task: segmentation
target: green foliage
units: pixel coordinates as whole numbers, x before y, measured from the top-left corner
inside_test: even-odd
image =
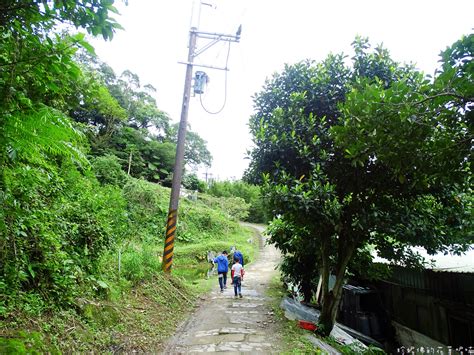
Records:
[[[94,35],[100,32],[107,38],[111,38],[113,30],[120,27],[109,16],[109,12],[115,12],[111,2],[92,5],[89,1],[78,3],[73,1],[59,2],[35,2],[19,1],[14,3],[1,3],[0,20],[2,55],[0,59],[0,111],[2,118],[0,122],[0,164],[2,168],[0,179],[0,200],[1,204],[0,221],[0,259],[9,261],[0,265],[0,274],[2,278],[2,314],[8,313],[18,304],[20,309],[32,314],[42,311],[46,303],[68,304],[78,291],[78,285],[85,281],[82,268],[87,265],[88,253],[92,247],[92,255],[111,240],[112,226],[97,219],[107,207],[94,200],[77,202],[75,207],[87,209],[87,217],[94,216],[92,223],[78,215],[74,221],[64,220],[68,206],[67,193],[75,194],[74,189],[88,178],[79,175],[78,183],[68,180],[68,173],[77,169],[68,162],[78,163],[87,169],[87,163],[84,154],[84,137],[66,115],[68,99],[75,90],[75,84],[82,72],[72,58],[78,47],[91,48],[84,40],[84,34],[55,34],[57,24],[62,21],[88,30]],[[83,263],[77,260],[78,255],[86,257]],[[92,186],[85,184],[85,191]],[[73,236],[82,237],[77,241]]]
[[[59,111],[39,104],[38,107],[29,110],[18,114],[4,115],[3,130],[9,133],[2,142],[10,163],[20,158],[21,159],[35,164],[48,165],[50,157],[59,156],[66,157],[79,163],[85,163],[85,158],[82,149],[83,138],[80,132],[74,128],[69,118],[65,116]]]
[[[44,344],[44,336],[38,332],[32,332],[28,333],[23,331],[18,334],[18,336],[12,339],[6,338],[0,338],[0,353],[7,354],[17,354],[21,353],[36,354],[40,354],[49,350]]]
[[[149,183],[143,180],[133,179],[129,179],[123,190],[123,195],[127,202],[127,209],[130,222],[130,230],[133,236],[142,237],[163,236],[165,232],[165,224],[167,213],[167,205],[169,198],[169,190],[154,184]]]
[[[74,103],[68,112],[75,121],[85,124],[93,155],[98,156],[110,154],[117,156],[120,160],[123,170],[129,172],[131,176],[145,179],[152,182],[158,182],[166,186],[171,186],[171,175],[173,170],[175,157],[177,130],[177,126],[170,126],[170,120],[167,114],[158,109],[156,102],[153,96],[155,89],[150,85],[141,85],[139,76],[127,70],[118,77],[111,68],[96,57],[81,52],[76,56],[84,68],[84,74],[81,78],[81,86],[75,94],[80,100],[72,97],[70,101]],[[185,152],[185,161],[188,166],[194,168],[202,164],[209,167],[212,158],[206,146],[206,142],[194,132],[188,130]]]
[[[134,234],[142,238],[153,238],[164,236],[165,232],[165,223],[167,216],[169,200],[169,189],[143,180],[133,179],[129,179],[123,190],[124,196],[127,201],[130,221],[130,227]],[[186,199],[181,199],[179,214],[177,232],[177,237],[178,241],[187,242],[196,242],[228,233],[235,230],[235,221],[228,220],[235,217],[235,215],[230,215],[228,211],[224,209],[231,206],[232,202],[224,206],[224,200],[219,203],[207,203],[211,197],[203,196],[196,201],[190,201]],[[237,213],[241,213],[241,208],[238,204],[231,212]]]
[[[121,189],[115,186],[108,186],[100,187],[96,180],[91,177],[82,179],[79,173],[75,171],[70,171],[66,180],[70,185],[65,196],[59,201],[58,209],[59,217],[63,220],[64,238],[68,243],[68,247],[73,249],[81,258],[86,257],[86,262],[93,266],[98,256],[107,248],[113,246],[118,242],[128,233],[128,221],[126,213],[126,202],[122,194]]]
[[[21,29],[17,33],[10,29],[6,29],[6,33],[0,40],[0,47],[4,48],[6,54],[0,58],[0,78],[1,90],[0,109],[2,113],[2,120],[0,124],[0,162],[2,166],[14,160],[23,159],[40,164],[45,164],[49,157],[59,155],[71,157],[79,161],[83,161],[83,153],[81,152],[82,136],[61,110],[65,104],[65,97],[72,89],[73,81],[79,74],[79,69],[71,59],[76,47],[82,40],[80,36],[76,36],[61,38],[57,35],[54,40],[49,38],[35,37]]]
[[[60,312],[46,313],[33,318],[23,317],[20,312],[6,324],[0,321],[0,352],[5,353],[44,353],[107,352],[119,346],[126,352],[132,352],[141,349],[160,348],[164,339],[170,336],[195,302],[195,295],[189,286],[176,277],[172,276],[166,277],[158,271],[151,281],[144,281],[137,285],[131,293],[129,288],[122,287],[116,280],[109,282],[110,288],[118,292],[119,296],[116,300],[90,299],[83,298],[79,299],[75,310],[65,310]]]
[[[105,248],[112,245],[124,235],[127,225],[127,221],[124,214],[125,204],[120,189],[108,186],[101,188],[93,178],[81,175],[74,167],[65,164],[60,170],[51,169],[47,170],[28,165],[23,165],[3,170],[8,189],[4,195],[3,211],[5,215],[4,224],[5,238],[1,239],[0,250],[2,259],[10,262],[1,265],[0,272],[5,283],[6,295],[13,302],[18,298],[20,302],[31,305],[34,298],[32,291],[48,295],[49,299],[59,305],[70,302],[79,291],[81,284],[88,283],[87,274],[93,271],[97,258]],[[43,308],[39,302],[32,310]],[[16,303],[9,303],[11,308]]]
[[[267,222],[266,213],[262,196],[261,197],[260,187],[255,185],[249,184],[243,181],[225,181],[221,182],[217,181],[211,181],[207,193],[217,197],[234,197],[243,199],[246,203],[250,205],[248,209],[248,213],[246,217],[241,216],[242,220],[255,223],[263,223]]]
[[[212,161],[212,157],[206,146],[207,142],[203,139],[196,133],[192,131],[188,128],[186,134],[185,146],[184,159],[186,163],[193,168],[195,168],[200,165],[209,167]],[[176,144],[178,135],[178,123],[170,127],[170,140]]]
[[[20,150],[30,161],[44,159],[43,152],[76,156],[80,155],[77,134],[63,113],[68,104],[66,98],[74,91],[74,82],[80,77],[80,69],[72,59],[77,48],[81,46],[90,49],[82,34],[60,36],[54,32],[59,20],[86,29],[94,35],[101,33],[106,38],[111,38],[115,29],[120,27],[108,14],[115,11],[113,1],[99,4],[92,4],[88,1],[78,3],[74,1],[53,2],[49,1],[42,2],[20,1],[1,5],[0,27],[1,31],[0,46],[4,54],[0,58],[0,108],[2,115],[0,126],[0,165],[5,165],[9,159],[14,159]]]
[[[101,151],[107,147],[108,142],[112,137],[126,121],[127,115],[126,110],[122,108],[118,102],[111,94],[106,86],[101,81],[97,74],[86,67],[84,67],[81,74],[76,81],[76,89],[68,99],[69,105],[69,115],[76,121],[81,123],[90,143],[93,152]]]
[[[113,0],[96,3],[98,2],[88,0],[79,2],[73,0],[53,1],[33,1],[22,0],[14,2],[2,2],[0,9],[0,26],[8,28],[23,28],[27,31],[37,36],[45,32],[50,31],[56,27],[59,22],[71,24],[78,28],[85,28],[92,36],[102,35],[104,39],[112,39],[114,31],[122,28],[114,19],[110,17],[110,13],[118,13],[113,4]]]
[[[140,249],[130,246],[123,250],[121,258],[122,265],[121,266],[121,276],[135,284],[152,279],[155,274],[161,269],[161,261],[158,254],[158,248],[154,247],[149,243],[143,243]],[[160,243],[158,247],[161,247]]]
[[[216,208],[220,209],[225,212],[228,218],[238,221],[240,220],[245,221],[249,214],[250,205],[245,202],[245,200],[239,197],[212,197],[207,195],[200,195],[199,199],[212,208]]]
[[[223,210],[216,206],[210,207],[199,200],[195,202],[183,200],[180,206],[177,231],[177,239],[186,242],[196,242],[225,235],[236,230],[236,222],[230,219],[231,217],[227,211]]]
[[[282,251],[284,257],[280,265],[280,270],[282,271],[285,283],[292,283],[295,285],[299,285],[306,301],[310,301],[312,297],[312,291],[316,289],[318,285],[320,272],[319,267],[321,263],[321,257],[314,251],[318,248],[317,243],[311,236],[308,228],[287,222],[282,217],[273,220],[266,232],[271,238],[276,247]],[[312,265],[312,267],[307,266]]]
[[[299,280],[306,296],[310,296],[316,275],[322,275],[323,306],[321,321],[330,332],[336,312],[347,267],[360,271],[371,269],[357,266],[357,261],[370,263],[371,257],[366,250],[371,245],[382,257],[406,265],[421,265],[420,257],[410,251],[413,246],[424,246],[429,253],[450,252],[460,253],[473,243],[472,204],[470,157],[472,150],[472,66],[473,47],[472,36],[467,36],[446,51],[442,71],[431,81],[409,66],[403,66],[391,60],[387,50],[377,46],[372,52],[366,39],[357,38],[353,44],[355,53],[352,67],[347,67],[344,55],[329,55],[322,63],[304,62],[286,66],[283,72],[275,75],[255,97],[256,113],[249,122],[256,146],[251,153],[252,160],[246,176],[248,181],[263,182],[265,196],[273,216],[278,216],[270,228],[271,239],[285,254],[284,268],[294,280]],[[336,275],[336,284],[330,294],[328,288],[328,273]],[[446,61],[451,54],[455,59]]]
[[[92,160],[92,164],[93,170],[98,181],[102,184],[108,184],[122,187],[125,184],[127,177],[125,173],[122,169],[119,159],[114,155],[106,155],[97,157]]]
[[[160,182],[165,185],[170,185],[171,179],[171,173],[173,169],[175,154],[175,147],[172,143],[166,142],[160,142],[150,138],[144,130],[139,130],[129,127],[123,127],[112,136],[104,148],[95,152],[95,154],[112,154],[117,156],[120,160],[123,170],[130,171],[130,175],[138,178],[142,177],[151,182]]]
[[[201,180],[199,180],[196,174],[185,174],[182,180],[182,184],[186,189],[201,192],[207,192],[207,187],[205,182]]]

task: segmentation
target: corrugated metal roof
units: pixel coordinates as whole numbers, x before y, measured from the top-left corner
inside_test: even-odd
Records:
[[[352,292],[355,293],[363,294],[374,293],[375,291],[367,287],[358,286],[347,284],[343,286],[344,289]]]
[[[419,253],[427,262],[434,261],[432,266],[425,267],[434,271],[445,272],[474,273],[474,245],[472,245],[469,251],[464,254],[460,256],[451,254],[445,255],[443,253],[439,253],[434,255],[429,255],[424,248],[418,247],[411,248],[413,251]],[[375,262],[390,263],[386,260],[377,256],[374,259]]]

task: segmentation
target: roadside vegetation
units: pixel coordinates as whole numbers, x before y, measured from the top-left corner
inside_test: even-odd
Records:
[[[94,249],[95,245],[83,245],[80,250],[87,249],[83,254],[66,248],[58,248],[59,255],[51,255],[47,263],[38,265],[45,269],[49,264],[58,265],[58,270],[50,276],[52,280],[49,284],[43,279],[55,270],[33,269],[30,278],[38,284],[27,289],[4,284],[2,291],[2,305],[0,317],[0,352],[38,351],[57,352],[84,351],[142,351],[159,350],[162,343],[174,330],[179,321],[194,307],[197,297],[215,284],[215,279],[208,280],[207,275],[210,265],[207,259],[207,251],[218,252],[236,246],[242,250],[248,262],[254,260],[258,246],[253,231],[240,226],[236,218],[229,216],[227,211],[207,205],[215,198],[210,196],[194,201],[182,199],[174,267],[172,275],[164,275],[161,271],[161,260],[166,214],[169,198],[169,189],[156,184],[128,177],[125,186],[101,185],[91,176],[86,180],[94,192],[87,193],[83,181],[72,206],[62,204],[60,210],[49,210],[53,216],[64,210],[75,209],[74,216],[81,217],[80,221],[68,222],[77,230],[90,227],[93,219],[108,243]],[[113,229],[107,231],[105,224]]]
[[[280,306],[281,300],[289,294],[288,290],[282,285],[281,276],[275,276],[271,282],[267,294],[272,300],[271,306],[277,320],[280,327],[280,333],[283,337],[283,342],[284,347],[282,353],[285,354],[324,354],[325,352],[320,349],[309,341],[307,336],[311,335],[319,339],[323,342],[331,346],[342,354],[352,355],[361,354],[369,355],[384,354],[385,352],[378,348],[371,346],[361,352],[360,348],[348,345],[343,345],[339,343],[332,337],[325,337],[318,333],[300,328],[296,321],[287,319],[284,314],[285,312]]]
[[[20,1],[0,3],[0,92],[0,353],[20,352],[99,352],[159,350],[160,344],[175,328],[181,317],[192,309],[198,294],[206,290],[207,250],[217,252],[235,245],[245,252],[250,262],[255,254],[252,233],[238,224],[238,220],[249,215],[250,203],[239,197],[231,198],[199,195],[197,199],[182,199],[177,234],[175,265],[172,275],[161,274],[161,259],[170,192],[168,188],[175,155],[176,127],[165,112],[157,107],[153,87],[142,83],[136,74],[126,71],[119,75],[97,58],[84,33],[110,40],[121,27],[112,17],[117,12],[112,1]],[[209,165],[212,159],[205,141],[191,130],[187,138],[186,171],[201,165]],[[190,188],[193,182],[192,173],[183,183]]]
[[[432,78],[419,71],[412,65],[398,63],[391,58],[389,51],[381,46],[371,47],[368,39],[359,37],[352,43],[354,55],[349,59],[345,54],[331,54],[319,62],[308,60],[286,66],[280,73],[275,73],[254,97],[255,112],[249,123],[254,143],[246,181],[263,185],[262,190],[272,221],[267,231],[272,241],[284,254],[282,270],[290,280],[299,285],[306,301],[310,301],[321,279],[321,313],[319,329],[328,336],[333,327],[347,275],[375,278],[383,272],[374,265],[373,260],[377,255],[396,265],[421,268],[427,263],[413,248],[422,247],[431,255],[439,253],[460,255],[470,249],[474,243],[472,172],[474,88],[474,33],[460,38],[440,54],[440,67]],[[328,286],[331,274],[336,278],[334,286]]]
[[[474,34],[466,35],[442,52],[439,71],[431,78],[411,66],[395,62],[384,47],[371,48],[368,39],[356,38],[350,67],[345,54],[330,55],[319,63],[306,61],[286,66],[282,73],[275,74],[255,96],[255,113],[249,124],[255,144],[245,182],[201,182],[192,171],[199,166],[210,166],[212,159],[205,142],[196,132],[187,132],[184,186],[192,192],[181,201],[173,275],[163,275],[160,270],[177,128],[157,105],[154,88],[128,69],[119,75],[99,59],[86,39],[86,34],[110,40],[121,26],[111,17],[117,13],[112,0],[17,1],[0,3],[0,303],[0,352],[155,351],[194,304],[198,294],[206,290],[207,250],[218,252],[236,245],[251,262],[257,253],[252,232],[241,227],[237,221],[262,222],[273,219],[268,234],[284,255],[282,272],[300,286],[307,301],[322,277],[321,332],[331,333],[347,274],[375,277],[378,271],[373,268],[374,251],[393,263],[420,268],[424,262],[411,248],[422,246],[432,255],[438,252],[462,254],[473,244],[472,181]],[[287,342],[304,353],[308,345],[291,326]],[[329,274],[337,276],[334,288],[329,290]]]

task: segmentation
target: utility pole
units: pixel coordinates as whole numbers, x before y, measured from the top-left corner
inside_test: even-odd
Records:
[[[236,35],[230,35],[215,33],[199,32],[196,27],[191,27],[190,32],[189,42],[188,61],[181,64],[186,64],[186,72],[181,115],[178,133],[178,138],[170,199],[169,211],[167,221],[165,242],[163,255],[162,268],[166,273],[171,271],[176,230],[177,226],[180,189],[184,165],[184,158],[185,142],[191,89],[193,66],[193,62],[196,57],[212,46],[220,41],[237,42],[240,40],[241,26],[237,31]],[[196,42],[198,37],[210,40],[204,47],[196,51]],[[223,70],[229,70],[226,68],[220,68],[208,65],[195,65],[197,66]]]
[[[187,127],[187,122],[191,89],[194,54],[196,43],[196,27],[190,29],[188,60],[186,70],[185,81],[180,122],[178,132],[178,136],[177,145],[173,175],[169,209],[167,224],[164,250],[163,254],[162,269],[166,272],[170,272],[172,263],[175,236],[177,225],[178,209],[180,189],[184,164],[184,156],[185,142]]]

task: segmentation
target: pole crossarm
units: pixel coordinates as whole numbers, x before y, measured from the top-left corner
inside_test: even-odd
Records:
[[[227,67],[221,68],[208,65],[195,64],[194,59],[200,54],[211,47],[219,41],[236,42],[240,41],[241,25],[235,35],[222,34],[218,33],[200,32],[194,26],[190,30],[188,52],[188,58],[187,62],[178,62],[186,65],[186,70],[185,81],[182,104],[181,116],[178,130],[177,145],[170,198],[170,202],[166,230],[165,243],[163,252],[162,267],[163,271],[167,273],[171,272],[174,253],[174,247],[178,217],[179,194],[185,164],[184,160],[185,142],[192,80],[193,66],[197,66],[228,71]],[[196,48],[196,44],[197,38],[203,38],[211,40],[198,50]]]
[[[240,38],[240,35],[234,35],[219,33],[207,32],[199,31],[195,31],[197,36],[200,38],[204,38],[213,39],[220,38],[221,40],[228,41],[239,42]]]
[[[212,65],[198,64],[194,63],[184,62],[179,61],[178,64],[183,64],[187,65],[191,64],[196,67],[201,67],[213,69],[220,70],[230,71],[230,69],[222,67],[210,66]]]
[[[234,35],[215,33],[214,33],[195,31],[196,36],[199,38],[211,39],[212,41],[209,42],[201,48],[193,53],[193,57],[195,58],[215,44],[221,41],[234,42],[239,42],[240,40],[240,36]]]

